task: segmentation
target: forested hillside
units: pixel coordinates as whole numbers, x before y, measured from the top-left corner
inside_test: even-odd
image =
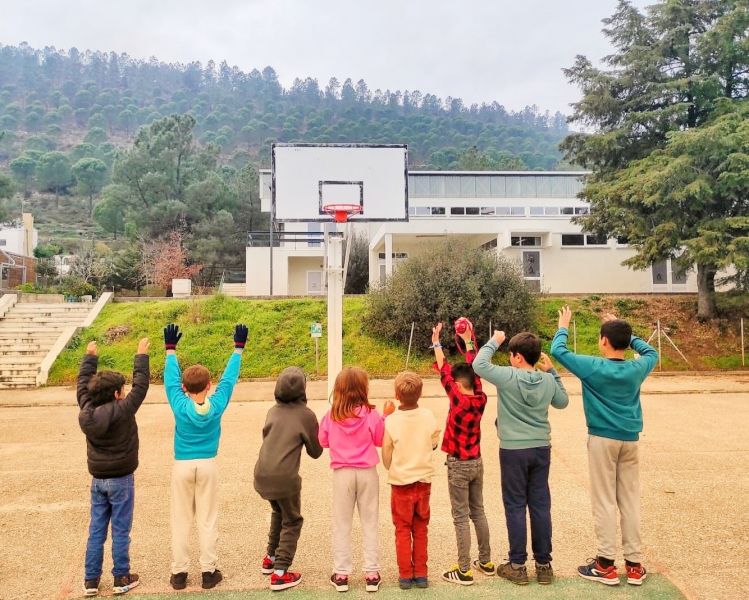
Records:
[[[81,280],[96,287],[115,287],[139,290],[148,283],[163,288],[173,276],[194,276],[199,283],[214,284],[226,269],[243,269],[245,236],[252,229],[267,228],[267,216],[259,212],[257,169],[268,166],[271,141],[408,143],[411,169],[550,169],[559,164],[558,144],[567,132],[565,116],[544,114],[532,106],[514,114],[496,102],[466,107],[459,98],[442,98],[416,90],[370,90],[364,81],[330,79],[324,86],[314,79],[297,80],[286,90],[271,67],[245,72],[224,62],[173,64],[135,59],[123,54],[22,46],[0,46],[0,221],[18,217],[22,209],[33,212],[44,244],[38,253],[41,259],[60,253],[77,255],[73,273],[76,290]],[[52,266],[39,263],[46,281],[56,278]],[[169,265],[157,259],[165,256],[175,257]]]

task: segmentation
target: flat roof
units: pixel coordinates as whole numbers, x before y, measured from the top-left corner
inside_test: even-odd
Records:
[[[417,170],[408,170],[408,175],[474,175],[529,176],[583,176],[591,174],[591,171],[459,171],[437,170]],[[271,169],[259,169],[259,173],[271,174]]]

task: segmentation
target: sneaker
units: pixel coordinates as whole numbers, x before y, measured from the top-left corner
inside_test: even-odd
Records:
[[[408,590],[412,588],[414,581],[412,578],[399,578],[399,588],[403,590]]]
[[[331,584],[335,587],[336,591],[341,592],[347,592],[349,588],[348,583],[348,575],[339,575],[335,573],[331,575],[330,580]]]
[[[412,581],[413,581],[413,585],[417,588],[423,589],[428,588],[428,578],[426,577],[414,577]]]
[[[367,592],[378,592],[381,582],[381,578],[379,574],[374,577],[365,577],[365,588]]]
[[[170,575],[170,584],[174,590],[182,590],[186,588],[187,582],[188,573],[184,572],[179,573]]]
[[[472,585],[474,581],[473,575],[471,570],[461,571],[458,565],[456,565],[451,569],[442,573],[442,580],[465,586]]]
[[[483,574],[487,576],[494,576],[496,573],[496,567],[493,562],[489,561],[483,563],[478,559],[473,561],[472,566],[477,570]]]
[[[627,583],[633,585],[642,585],[642,581],[647,577],[647,572],[645,568],[640,565],[634,566],[626,565]]]
[[[212,572],[202,572],[202,589],[211,589],[215,587],[218,583],[222,581],[223,577],[221,571],[216,569]]]
[[[137,574],[132,573],[127,575],[114,577],[113,593],[117,595],[126,593],[139,585],[139,578]]]
[[[98,576],[97,578],[85,580],[83,585],[84,591],[84,596],[94,596],[98,595],[99,589],[100,579]]]
[[[536,574],[537,582],[542,585],[547,585],[553,583],[554,577],[553,571],[552,567],[550,563],[544,564],[536,563]]]
[[[524,565],[519,567],[514,567],[510,561],[501,565],[497,569],[497,575],[506,579],[517,585],[527,585],[529,582],[527,573],[527,569]]]
[[[261,569],[261,573],[264,575],[269,575],[273,574],[274,570],[274,560],[267,555],[263,559]]]
[[[620,582],[617,571],[615,566],[605,567],[601,566],[596,559],[590,559],[589,563],[583,566],[578,567],[578,574],[582,577],[586,579],[599,582],[609,586],[618,585]]]
[[[283,575],[277,575],[275,572],[271,574],[270,583],[270,589],[274,591],[279,591],[293,587],[300,583],[302,577],[300,573],[285,571]]]

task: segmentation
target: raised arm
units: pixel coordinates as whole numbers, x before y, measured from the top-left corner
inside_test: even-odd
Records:
[[[95,341],[91,341],[87,346],[85,355],[82,361],[77,380],[77,401],[80,408],[84,408],[89,402],[88,387],[89,381],[93,375],[97,372],[98,362],[98,349]]]
[[[567,345],[568,339],[568,329],[572,314],[570,307],[565,305],[559,312],[558,329],[552,341],[550,353],[561,365],[581,379],[585,379],[593,371],[596,360],[594,357],[578,355],[568,349]]]
[[[239,377],[241,365],[241,359],[248,335],[248,328],[241,324],[235,325],[234,340],[235,349],[226,366],[214,393],[211,397],[212,404],[216,407],[219,412],[223,412],[231,398],[232,393]]]
[[[136,354],[134,359],[133,382],[132,389],[122,402],[123,408],[127,411],[134,414],[139,408],[145,399],[149,386],[150,379],[149,358],[150,343],[148,338],[142,338],[139,342]]]
[[[440,341],[440,336],[443,326],[443,325],[440,321],[432,330],[432,347],[434,351],[436,364],[438,370],[441,370],[445,362],[445,356]]]
[[[509,383],[512,372],[512,367],[500,367],[492,363],[492,357],[504,341],[506,336],[504,332],[495,330],[492,337],[479,351],[472,364],[474,371],[478,376],[483,378],[497,386]]]
[[[553,376],[555,385],[554,394],[550,404],[555,408],[562,409],[568,406],[569,402],[568,395],[562,383],[561,378],[551,362],[551,360],[547,354],[542,352],[541,354],[541,358],[536,365],[538,369]]]
[[[642,370],[642,380],[654,369],[658,361],[658,354],[654,347],[653,347],[639,337],[633,335],[630,342],[630,347],[641,356],[637,362],[643,365]]]
[[[164,339],[166,355],[164,371],[164,382],[167,399],[173,410],[175,410],[180,399],[184,399],[185,395],[182,389],[181,376],[181,372],[176,354],[176,347],[182,335],[177,325],[169,324],[164,330]]]

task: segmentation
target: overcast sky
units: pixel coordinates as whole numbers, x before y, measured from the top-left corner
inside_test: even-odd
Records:
[[[316,76],[323,88],[329,77],[364,79],[371,89],[413,90],[463,98],[466,103],[496,100],[512,110],[534,103],[544,110],[569,112],[569,103],[575,100],[579,92],[565,81],[561,68],[571,65],[576,53],[598,60],[610,50],[601,32],[601,19],[612,14],[617,0],[210,0],[0,0],[0,44],[14,45],[24,41],[39,49],[45,46],[125,52],[134,57],[184,62],[222,60],[246,70],[272,65],[285,86],[296,77]],[[635,5],[644,6],[647,0],[634,0]]]

